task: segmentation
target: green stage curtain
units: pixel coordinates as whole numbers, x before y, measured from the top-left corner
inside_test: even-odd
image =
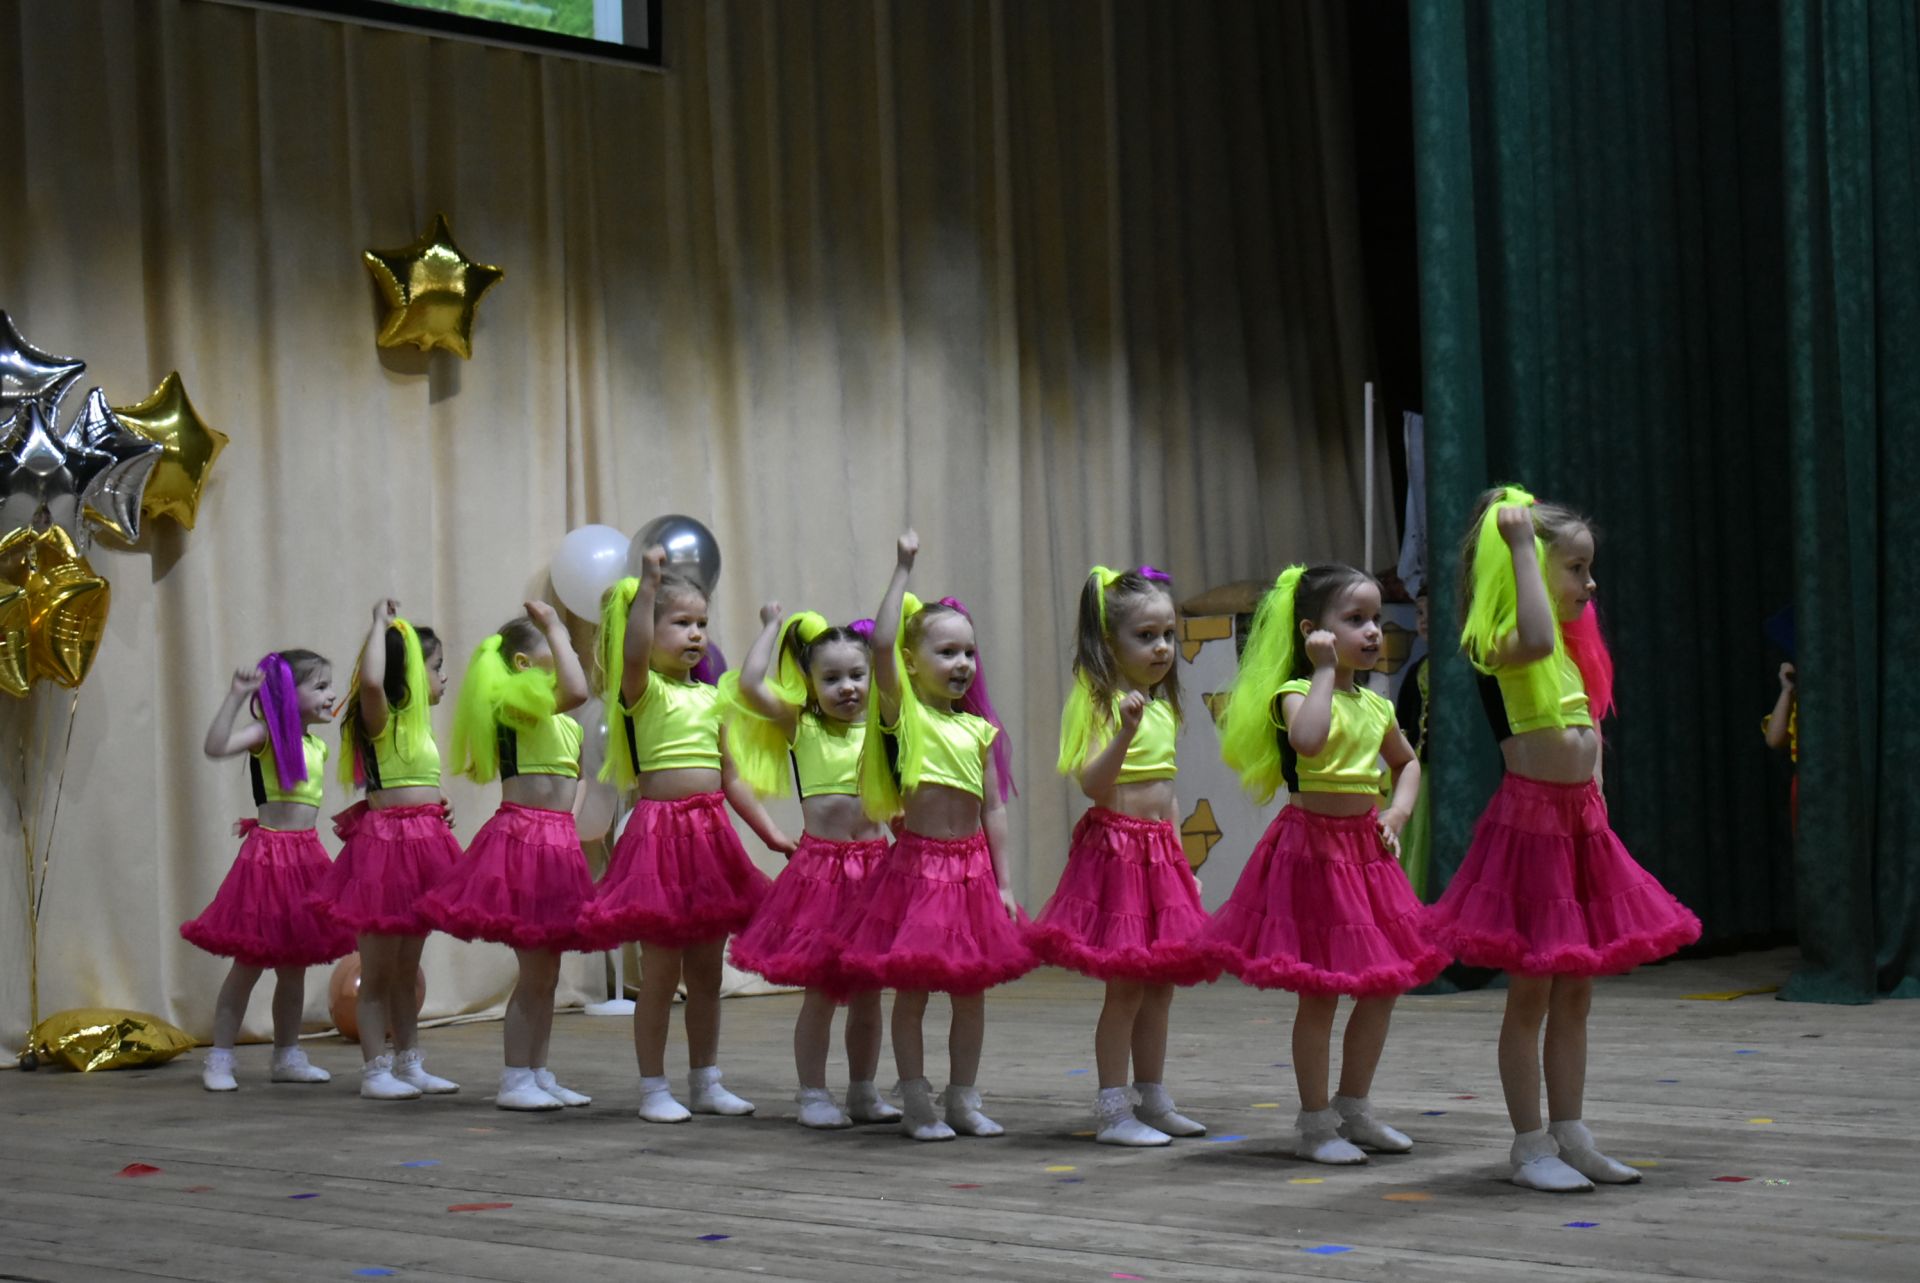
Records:
[[[1920,309],[1920,49],[1914,6],[1905,2],[1812,3],[1788,0],[1781,13],[1786,219],[1787,403],[1792,439],[1801,714],[1802,826],[1797,872],[1802,968],[1785,991],[1789,997],[1839,1002],[1920,995],[1920,877],[1920,816],[1898,790],[1920,747],[1920,674],[1906,649],[1920,633]]]
[[[1783,939],[1795,924],[1786,770],[1763,747],[1758,725],[1777,690],[1761,620],[1791,599],[1795,564],[1788,478],[1778,8],[1739,0],[1515,4],[1414,0],[1412,40],[1435,639],[1457,615],[1454,548],[1475,495],[1490,483],[1511,479],[1593,515],[1599,538],[1597,580],[1618,667],[1619,718],[1607,726],[1607,789],[1615,826],[1641,862],[1702,917],[1710,947]],[[1468,666],[1442,642],[1433,677],[1434,894],[1455,871],[1500,769]]]

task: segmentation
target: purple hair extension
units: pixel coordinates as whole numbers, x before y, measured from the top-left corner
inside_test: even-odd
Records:
[[[306,757],[297,686],[291,666],[279,652],[270,652],[257,664],[263,676],[258,698],[270,745],[273,751],[279,783],[282,791],[290,791],[307,779]]]
[[[694,681],[717,687],[720,677],[728,671],[728,665],[725,657],[716,643],[710,642],[701,660],[689,674]]]
[[[853,621],[845,626],[847,631],[852,632],[871,645],[871,640],[875,625],[875,621],[869,617]]]
[[[1171,585],[1173,576],[1150,565],[1144,564],[1138,567],[1137,573],[1148,581],[1164,585]]]
[[[992,750],[999,779],[1000,801],[1005,802],[1010,794],[1018,794],[1012,780],[1010,736],[992,704],[986,683],[983,652],[978,646],[976,637],[976,663],[974,679],[959,703],[959,710],[983,718],[998,730]],[[954,597],[948,596],[940,599],[940,604],[956,611],[971,622],[973,618],[964,603]]]

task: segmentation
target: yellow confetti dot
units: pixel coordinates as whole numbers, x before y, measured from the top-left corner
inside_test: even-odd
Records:
[[[1253,1103],[1250,1108],[1259,1109],[1276,1109],[1280,1107],[1278,1103],[1270,1102]]]
[[[1043,1170],[1049,1173],[1061,1173],[1072,1172],[1078,1169],[1074,1166],[1070,1165],[1054,1165],[1048,1166]]]
[[[1639,1169],[1650,1169],[1658,1167],[1658,1162],[1653,1160],[1626,1160],[1626,1165]]]
[[[1771,1118],[1767,1117],[1755,1117],[1749,1119],[1748,1122],[1755,1125],[1770,1125],[1775,1121]]]
[[[1324,1178],[1291,1178],[1288,1183],[1300,1185],[1315,1185],[1324,1183]]]

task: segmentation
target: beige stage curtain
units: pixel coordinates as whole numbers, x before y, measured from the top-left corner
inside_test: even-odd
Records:
[[[666,5],[666,72],[549,57],[201,0],[0,0],[0,302],[41,347],[86,358],[89,378],[126,405],[177,368],[202,415],[232,436],[190,533],[157,520],[137,551],[95,550],[114,591],[111,631],[78,705],[42,935],[42,1010],[97,1002],[147,1009],[204,1034],[224,964],[183,944],[175,929],[211,896],[236,847],[227,827],[249,804],[243,767],[205,761],[198,746],[233,669],[273,646],[307,645],[330,655],[343,682],[377,594],[448,636],[455,680],[472,645],[545,587],[545,562],[566,530],[596,520],[629,529],[667,510],[708,520],[726,552],[715,627],[737,660],[767,598],[845,618],[872,613],[906,522],[921,531],[920,591],[961,595],[978,613],[991,688],[1015,739],[1015,890],[1036,911],[1057,878],[1078,799],[1051,771],[1076,593],[1088,564],[1158,563],[1188,592],[1313,556],[1360,556],[1361,392],[1370,344],[1354,230],[1343,23],[1338,3],[767,0]],[[481,309],[471,362],[376,350],[376,302],[359,251],[408,242],[440,210],[469,254],[508,271]],[[434,938],[426,953],[429,1016],[497,1007],[512,979],[507,951]],[[0,847],[0,1040],[17,1046],[29,1013],[18,838]],[[492,809],[490,790],[452,787],[463,840]],[[598,996],[598,965],[573,961],[562,996]],[[66,703],[45,687],[34,698],[40,726],[61,725]],[[14,755],[25,709],[10,703],[1,728]],[[314,976],[308,1014],[324,1017],[323,976]]]

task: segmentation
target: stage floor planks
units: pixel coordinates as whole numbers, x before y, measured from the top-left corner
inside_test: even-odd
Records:
[[[1611,1153],[1648,1165],[1644,1185],[1556,1198],[1504,1184],[1507,1131],[1492,1059],[1502,994],[1409,998],[1401,1004],[1375,1093],[1377,1112],[1416,1137],[1416,1152],[1354,1168],[1320,1168],[1288,1157],[1283,1136],[1294,1114],[1288,1044],[1292,999],[1224,982],[1176,1001],[1169,1080],[1184,1109],[1212,1126],[1210,1138],[1142,1152],[1095,1146],[1088,1135],[1097,983],[1047,970],[991,996],[983,1091],[1007,1138],[916,1145],[886,1128],[810,1133],[792,1123],[791,996],[731,1000],[724,1005],[726,1082],[761,1106],[758,1118],[650,1126],[633,1117],[636,1084],[627,1021],[564,1014],[555,1021],[555,1065],[596,1104],[560,1114],[519,1115],[493,1109],[500,1027],[488,1022],[425,1032],[430,1066],[464,1082],[460,1095],[391,1105],[357,1100],[357,1054],[337,1039],[308,1040],[309,1053],[338,1076],[325,1087],[269,1086],[266,1047],[240,1050],[242,1091],[215,1097],[198,1088],[198,1052],[162,1069],[88,1075],[0,1072],[0,1279],[437,1280],[1083,1280],[1474,1280],[1912,1280],[1920,1277],[1920,1003],[1809,1007],[1758,995],[1714,1002],[1682,996],[1777,985],[1793,961],[1783,952],[1649,968],[1599,984],[1587,1116]],[[928,1042],[944,1048],[944,1007],[936,1001]],[[132,1162],[162,1169],[142,1178],[116,1175]],[[684,1047],[675,1045],[670,1072],[684,1082]]]

